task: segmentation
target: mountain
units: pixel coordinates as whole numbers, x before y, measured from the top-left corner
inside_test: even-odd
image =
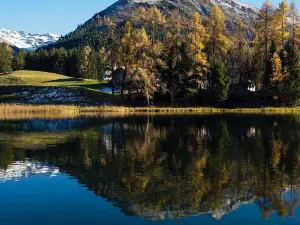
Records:
[[[114,4],[98,14],[101,16],[111,16],[120,19],[130,16],[129,12],[130,12],[140,6],[155,6],[159,8],[163,11],[171,9],[178,9],[181,11],[191,15],[193,12],[197,11],[203,15],[209,17],[209,13],[211,8],[212,8],[213,4],[217,4],[224,12],[228,19],[240,19],[246,22],[251,22],[257,17],[258,9],[252,6],[242,3],[237,0],[119,0]]]
[[[209,13],[214,4],[217,4],[223,11],[226,16],[228,29],[234,30],[237,20],[243,21],[243,23],[251,27],[255,19],[258,15],[258,9],[252,6],[242,3],[237,0],[119,0],[106,9],[96,14],[86,22],[78,27],[76,30],[70,33],[58,41],[56,47],[62,46],[67,48],[71,48],[80,45],[89,45],[96,46],[100,45],[101,33],[102,29],[98,22],[100,18],[108,17],[116,23],[120,25],[123,25],[125,21],[129,19],[134,11],[140,7],[147,7],[156,6],[167,15],[172,10],[178,10],[184,17],[190,17],[196,11],[200,13],[204,18],[209,19]]]
[[[60,38],[56,35],[51,33],[41,34],[34,34],[28,33],[21,31],[15,31],[9,30],[2,28],[0,28],[0,43],[3,42],[7,43],[10,45],[20,49],[34,49],[54,43]]]

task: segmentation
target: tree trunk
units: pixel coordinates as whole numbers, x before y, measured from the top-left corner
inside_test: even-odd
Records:
[[[125,87],[125,81],[127,74],[127,67],[126,67],[123,73],[122,81],[121,90],[121,97],[123,100],[123,96]]]

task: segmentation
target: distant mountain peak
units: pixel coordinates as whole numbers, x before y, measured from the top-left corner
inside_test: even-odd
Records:
[[[59,36],[52,33],[41,34],[33,33],[27,33],[23,31],[17,31],[0,28],[0,40],[1,40],[14,46],[21,49],[34,49],[54,43],[59,39]]]
[[[121,17],[127,14],[125,13],[133,10],[129,10],[135,7],[135,6],[149,4],[147,5],[161,7],[166,9],[169,5],[173,8],[178,8],[184,11],[188,11],[190,12],[195,11],[199,11],[206,15],[207,15],[212,5],[216,4],[222,9],[226,16],[233,19],[239,18],[246,22],[251,22],[257,17],[259,10],[255,7],[248,4],[243,3],[238,0],[119,0],[105,10],[99,13],[101,14],[105,14],[113,16]]]

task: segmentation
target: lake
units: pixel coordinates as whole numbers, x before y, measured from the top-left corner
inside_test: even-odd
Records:
[[[300,115],[244,115],[224,114],[222,115],[156,116],[113,116],[48,119],[36,118],[0,119],[0,223],[6,225],[38,225],[121,224],[179,224],[233,225],[300,224]]]

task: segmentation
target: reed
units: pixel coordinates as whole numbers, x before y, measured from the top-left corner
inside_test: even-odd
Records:
[[[224,108],[197,107],[178,108],[166,107],[137,107],[115,106],[88,106],[66,105],[40,105],[4,104],[0,104],[0,115],[7,114],[16,114],[14,113],[25,114],[38,113],[49,114],[56,115],[54,114],[65,115],[78,115],[88,113],[123,113],[127,114],[134,113],[147,113],[170,114],[186,114],[193,113],[191,114],[200,113],[300,113],[300,108],[281,108],[283,107],[275,108],[236,108],[232,109]]]

